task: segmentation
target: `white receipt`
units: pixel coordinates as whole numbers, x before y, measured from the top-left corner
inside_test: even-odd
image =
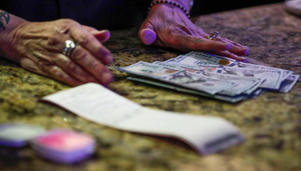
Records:
[[[213,153],[238,143],[244,140],[244,138],[235,126],[223,119],[217,117],[205,116],[200,116],[188,114],[162,111],[149,109],[139,105],[111,91],[96,83],[89,83],[77,87],[44,97],[43,100],[56,104],[72,112],[77,115],[94,122],[122,130],[139,133],[171,137],[180,139],[201,153],[206,154]]]

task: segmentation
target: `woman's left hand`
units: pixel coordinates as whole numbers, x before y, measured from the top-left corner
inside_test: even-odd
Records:
[[[219,36],[213,40],[207,39],[209,35],[200,28],[193,23],[180,8],[173,6],[169,4],[158,4],[153,6],[148,16],[142,25],[139,31],[139,36],[143,43],[147,45],[154,44],[186,51],[190,50],[199,51],[207,51],[216,54],[229,57],[234,59],[241,60],[246,59],[241,57],[248,55],[249,48],[240,44]]]

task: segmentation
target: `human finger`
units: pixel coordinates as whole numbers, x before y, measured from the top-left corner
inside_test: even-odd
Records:
[[[232,47],[228,50],[231,52],[236,54],[240,56],[247,56],[249,52],[249,48],[238,43],[228,39],[218,36],[219,37],[217,37],[214,39],[213,40],[219,41],[227,43],[231,43],[232,45]]]
[[[227,50],[231,48],[231,44],[229,43],[227,43],[216,41],[211,40],[200,37],[194,37],[187,35],[171,35],[167,41],[169,42],[170,46],[181,49],[187,50],[187,49],[191,50],[195,50],[199,51],[202,50],[215,52],[216,51],[223,51]]]
[[[215,51],[217,52],[213,52],[218,55],[227,57],[240,61],[244,62],[248,62],[248,58],[239,56],[231,52],[227,51]]]
[[[90,26],[84,25],[81,26],[85,29],[85,30],[89,32],[98,31],[96,28]]]
[[[91,32],[101,43],[105,43],[106,42],[110,39],[111,35],[109,30],[99,30],[101,31]]]
[[[110,71],[98,60],[88,51],[82,47],[83,46],[77,45],[73,50],[70,57],[74,62],[78,64],[88,72],[91,74],[98,80],[103,84],[105,85],[109,84],[112,80],[112,75]]]
[[[112,63],[113,59],[113,57],[110,51],[105,47],[90,33],[85,30],[84,30],[79,27],[72,27],[70,30],[71,36],[75,42],[77,42],[80,46],[84,48],[88,51],[99,60],[105,64],[109,64]]]
[[[46,76],[48,75],[40,69],[35,62],[28,58],[21,58],[20,61],[20,65],[24,68],[35,73],[40,74]]]
[[[249,54],[249,47],[245,46],[231,40],[227,39],[226,40],[234,45],[242,48],[245,49],[243,53],[243,56],[248,56]]]
[[[228,50],[224,51],[218,51],[212,52],[219,55],[224,56],[240,61],[244,62],[248,62],[248,58],[240,56],[239,56],[236,54],[232,52],[231,53],[231,49],[233,49],[233,46],[235,46],[234,41],[233,44],[231,40],[231,42],[229,41],[224,41],[224,40],[221,42],[229,43],[231,44],[231,48]],[[217,38],[213,38],[213,40],[218,39],[222,40],[220,39],[224,39],[219,36],[215,37]],[[202,36],[207,36],[208,39],[212,38],[211,37],[210,35],[204,35]]]
[[[76,86],[81,84],[83,83],[73,78],[68,74],[62,70],[62,69],[55,65],[45,63],[41,61],[40,60],[37,64],[40,69],[49,76],[57,80],[65,83],[72,86]]]
[[[83,82],[98,82],[96,78],[93,75],[86,71],[80,66],[76,63],[69,59],[70,58],[62,54],[57,54],[56,57],[55,63],[64,71],[73,77]]]
[[[157,39],[157,35],[155,31],[154,30],[153,26],[150,23],[146,22],[148,23],[144,23],[141,27],[139,32],[139,36],[141,40],[145,45],[149,45],[153,44],[156,40]]]
[[[110,34],[109,30],[98,30],[92,27],[84,25],[82,25],[86,31],[87,31],[94,35],[101,43],[105,43],[108,39],[109,40],[111,34]]]

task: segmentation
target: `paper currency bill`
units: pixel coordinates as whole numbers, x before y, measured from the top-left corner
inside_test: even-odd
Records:
[[[275,70],[273,71],[281,70],[279,71],[283,72],[281,79],[282,81],[289,77],[289,76],[293,74],[293,72],[288,70],[281,69],[267,66],[257,65],[249,63],[238,62],[234,62],[234,63],[228,66],[238,68],[243,68],[257,70]]]
[[[272,70],[273,69],[277,70],[281,68],[277,68],[265,65],[259,65],[251,63],[247,63],[235,60],[223,56],[219,56],[214,54],[193,51],[186,54],[177,57],[163,62],[170,63],[175,63],[193,65],[198,65],[196,66],[203,65],[223,65],[227,66],[232,67],[255,69],[268,69]],[[292,71],[286,70],[288,73],[292,73]],[[280,70],[285,70],[283,69],[282,69]]]
[[[172,63],[179,64],[196,66],[205,65],[230,65],[235,62],[235,60],[228,58],[215,55],[207,53],[199,52],[190,52],[190,53],[183,55],[181,55],[175,58],[170,59],[166,61],[163,62],[168,63]]]
[[[250,94],[255,90],[263,83],[264,79],[251,77],[243,77],[234,75],[222,74],[218,73],[218,67],[213,66],[207,67],[198,67],[199,70],[194,69],[192,68],[188,68],[181,66],[166,63],[157,61],[153,63],[178,70],[183,70],[197,74],[201,73],[208,76],[208,77],[217,79],[222,80],[226,80],[237,83],[236,84],[236,86],[228,90],[225,90],[221,92],[218,93],[222,94],[232,96],[238,95],[243,93],[248,94]]]
[[[288,92],[294,86],[300,76],[295,74],[291,71],[269,66],[252,64],[234,60],[229,58],[207,53],[199,52],[191,52],[165,61],[156,61],[152,63],[140,62],[127,67],[119,68],[119,70],[127,72],[133,75],[128,79],[135,81],[167,88],[188,93],[217,99],[234,103],[248,98],[252,98],[260,95],[268,89],[283,92]]]
[[[179,71],[175,69],[171,69],[160,65],[143,62],[139,62],[133,65],[121,68],[119,69],[122,71],[128,72],[128,73],[140,76],[158,79],[158,80],[178,85],[183,87],[190,88],[201,91],[211,94],[215,94],[224,90],[227,90],[232,88],[236,86],[236,83],[230,81],[224,80],[220,80],[212,78],[209,77],[204,74],[198,73],[200,74],[196,74],[185,71]]]
[[[218,94],[213,95],[190,89],[184,88],[174,85],[163,82],[158,81],[140,77],[131,77],[131,76],[126,78],[129,80],[134,81],[142,83],[156,86],[173,90],[180,92],[186,93],[194,95],[206,97],[219,100],[228,102],[233,103],[237,103],[246,99],[247,99],[254,96],[252,95],[243,95],[233,96],[229,96]]]
[[[217,72],[224,74],[235,75],[245,77],[250,77],[259,78],[265,80],[259,87],[262,88],[277,90],[279,89],[283,78],[284,71],[280,70],[267,70],[263,69],[259,70],[237,68],[227,67],[220,67],[218,71]]]
[[[243,67],[241,66],[245,66],[245,64],[241,65],[243,64],[238,65],[238,63],[234,65],[232,65],[236,62],[231,63],[228,65],[217,65],[212,62],[202,62],[202,60],[197,60],[203,56],[197,58],[188,56],[182,56],[177,59],[171,60],[169,60],[162,63],[165,63],[179,66],[198,70],[202,70],[210,72],[214,72],[222,74],[234,75],[244,77],[250,77],[259,78],[265,80],[260,86],[261,88],[265,88],[269,89],[278,90],[280,87],[281,82],[291,73],[281,69],[274,69],[270,67],[257,67],[255,70],[255,65],[252,64],[253,67],[249,68],[246,66],[247,67]],[[210,61],[214,61],[216,60],[212,60]]]
[[[298,80],[300,76],[298,75],[293,75],[295,74],[291,75],[287,78],[287,79],[283,81],[280,88],[280,92],[285,93],[289,92],[291,90]]]
[[[247,63],[235,60],[225,57],[212,54],[208,53],[192,51],[188,53],[172,59],[165,61],[167,63],[176,62],[174,63],[193,65],[198,65],[196,66],[203,65],[224,65],[230,67],[244,68],[253,69],[260,69],[279,70],[283,70],[287,72],[287,76],[293,73],[292,71],[282,69],[264,65],[260,65],[249,63]],[[178,58],[180,59],[175,59]]]

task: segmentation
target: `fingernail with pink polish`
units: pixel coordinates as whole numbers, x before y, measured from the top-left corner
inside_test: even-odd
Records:
[[[226,50],[230,50],[232,46],[232,44],[230,43],[228,44],[227,45]]]
[[[100,34],[100,38],[101,38],[103,42],[105,42],[109,39],[111,35],[109,31],[107,30],[103,30],[99,32]]]
[[[111,64],[113,61],[113,56],[111,55],[107,55],[106,57],[105,55],[105,60],[106,64]]]
[[[144,29],[142,32],[142,42],[143,40],[144,44],[149,45],[155,42],[156,40],[156,34],[153,30],[149,29]]]
[[[105,73],[102,75],[102,84],[107,85],[111,82],[112,82],[112,74],[109,72]]]
[[[244,50],[244,56],[248,56],[249,54],[249,49],[248,48]]]

